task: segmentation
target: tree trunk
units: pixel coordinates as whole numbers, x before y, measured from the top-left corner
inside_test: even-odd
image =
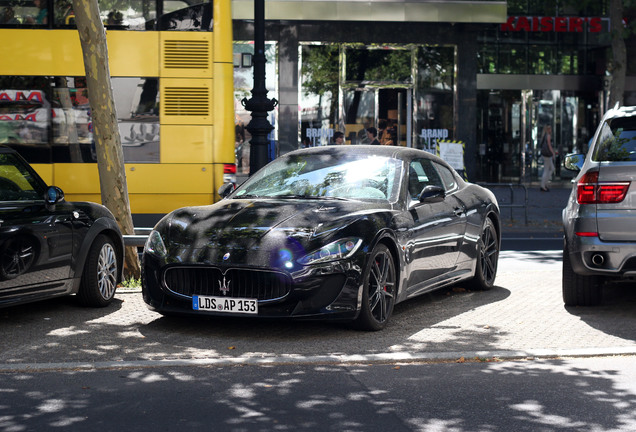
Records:
[[[608,108],[613,108],[618,102],[619,106],[623,105],[626,76],[626,60],[627,62],[623,18],[623,0],[610,0],[610,22],[612,42],[612,65],[610,70],[611,78],[609,100],[609,104]]]
[[[128,196],[123,153],[115,109],[109,70],[106,36],[103,24],[100,18],[97,0],[73,0],[73,7],[83,53],[89,100],[92,115],[93,135],[95,139],[102,203],[113,213],[123,234],[134,234],[134,229]],[[138,279],[140,275],[140,267],[136,247],[126,247],[124,269],[125,277]]]

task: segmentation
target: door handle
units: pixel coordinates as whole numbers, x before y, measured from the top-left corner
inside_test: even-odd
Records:
[[[465,208],[455,207],[454,210],[454,214],[459,217],[460,217],[465,214]]]

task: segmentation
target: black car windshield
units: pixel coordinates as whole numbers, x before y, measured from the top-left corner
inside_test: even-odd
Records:
[[[616,118],[604,124],[603,125],[599,134],[598,141],[593,157],[594,161],[610,161],[614,162],[625,161],[636,161],[636,118],[632,117]]]
[[[338,198],[380,200],[394,202],[396,199],[402,164],[400,160],[385,156],[338,153],[312,153],[285,156],[275,160],[251,177],[236,190],[234,198],[260,197],[299,198]]]

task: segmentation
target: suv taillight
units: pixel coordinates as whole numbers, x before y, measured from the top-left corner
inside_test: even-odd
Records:
[[[625,197],[630,185],[630,181],[618,182],[598,182],[599,171],[592,171],[584,174],[577,183],[577,202],[580,204],[608,204],[621,202]]]
[[[223,167],[223,182],[226,183],[236,183],[236,165],[234,164],[224,164]]]

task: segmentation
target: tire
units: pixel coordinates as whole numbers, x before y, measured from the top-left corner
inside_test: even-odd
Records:
[[[0,250],[0,280],[11,280],[27,272],[31,267],[35,261],[36,249],[33,242],[26,238],[20,236],[16,236],[5,241]]]
[[[382,244],[378,244],[370,254],[370,258],[365,268],[363,280],[363,288],[361,310],[354,324],[356,328],[369,331],[377,331],[384,328],[392,314],[395,302],[395,298],[397,291],[397,277],[394,259],[388,247]]]
[[[117,283],[118,270],[120,267],[121,263],[117,256],[113,242],[106,235],[98,235],[91,246],[85,262],[80,287],[77,295],[80,303],[85,306],[98,307],[104,307],[110,304],[115,294]]]
[[[562,289],[563,301],[566,306],[595,306],[600,304],[602,300],[602,286],[605,278],[598,276],[585,276],[575,273],[572,267],[567,242],[564,241],[563,254]]]
[[[494,285],[497,270],[500,248],[500,244],[496,229],[491,219],[486,217],[477,246],[477,252],[475,274],[468,284],[469,288],[476,290],[490,290]]]

